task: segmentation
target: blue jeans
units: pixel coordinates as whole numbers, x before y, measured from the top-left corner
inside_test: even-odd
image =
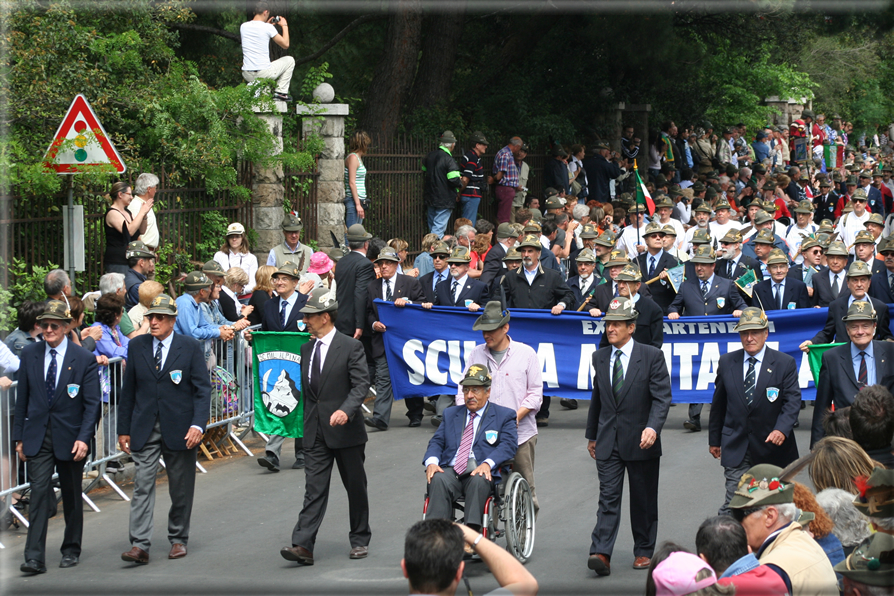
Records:
[[[462,217],[471,220],[473,226],[477,220],[478,207],[481,199],[480,197],[475,197],[461,196],[460,199],[462,207]]]
[[[439,209],[428,207],[427,212],[427,219],[430,232],[436,234],[440,239],[444,235],[453,209]]]
[[[349,227],[355,224],[363,224],[364,219],[358,217],[355,203],[352,199],[348,199],[344,201],[345,207],[345,214],[346,226]]]

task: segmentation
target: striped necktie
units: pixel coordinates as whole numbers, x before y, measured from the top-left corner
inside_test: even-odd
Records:
[[[462,475],[466,470],[471,451],[474,435],[474,420],[477,415],[475,412],[469,412],[469,420],[463,432],[460,445],[457,454],[454,470],[457,475]]]

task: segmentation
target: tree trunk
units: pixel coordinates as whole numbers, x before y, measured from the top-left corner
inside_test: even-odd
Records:
[[[429,108],[449,99],[449,95],[457,53],[465,22],[465,2],[461,2],[453,12],[431,14],[425,18],[422,43],[422,55],[414,84],[409,96],[408,109]]]
[[[415,75],[421,39],[422,25],[422,16],[419,0],[400,0],[397,9],[389,18],[385,52],[380,60],[367,93],[367,104],[360,126],[369,133],[387,139],[393,136],[400,122],[401,113],[404,102]]]

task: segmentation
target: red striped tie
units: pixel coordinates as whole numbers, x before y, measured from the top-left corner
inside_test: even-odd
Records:
[[[474,434],[474,420],[477,415],[475,412],[470,412],[469,420],[463,432],[460,445],[457,454],[454,470],[458,475],[462,475],[466,470],[472,446]]]

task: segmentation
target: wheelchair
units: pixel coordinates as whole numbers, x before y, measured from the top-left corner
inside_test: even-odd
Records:
[[[527,562],[533,551],[535,536],[535,519],[533,498],[529,484],[518,472],[513,471],[511,460],[500,467],[501,477],[498,482],[494,483],[492,493],[485,502],[482,528],[481,532],[484,537],[493,541],[505,535],[506,549],[522,563]],[[453,504],[455,521],[460,521],[456,511],[464,512],[464,498],[460,497]],[[425,519],[429,504],[429,496],[426,490],[423,511],[423,520]]]

